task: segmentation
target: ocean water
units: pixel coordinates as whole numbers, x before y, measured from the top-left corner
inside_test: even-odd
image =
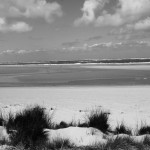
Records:
[[[45,66],[41,65],[29,66],[0,66],[0,87],[25,87],[23,86],[30,87],[41,87],[48,86],[46,87],[55,86],[91,86],[101,86],[108,85],[106,86],[123,85],[150,85],[150,65],[148,64],[144,64],[128,65],[130,64],[122,65],[104,65],[92,64],[88,65],[86,64],[84,65],[51,65]]]

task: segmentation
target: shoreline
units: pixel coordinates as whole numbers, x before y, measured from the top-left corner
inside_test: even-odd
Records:
[[[126,86],[150,86],[150,77],[134,77],[130,78],[114,78],[110,79],[112,78],[91,79],[77,80],[71,81],[53,82],[46,82],[43,80],[44,81],[40,83],[32,82],[31,83],[27,81],[22,82],[18,81],[12,82],[0,82],[0,88],[3,87],[92,87],[109,87]]]
[[[31,62],[11,62],[13,63],[9,62],[5,63],[5,62],[0,63],[0,66],[25,66],[40,65],[38,66],[43,65],[43,66],[50,65],[93,65],[91,64],[96,65],[96,64],[99,65],[123,65],[123,64],[127,65],[129,64],[134,65],[138,64],[136,65],[145,64],[150,64],[150,58],[121,58],[123,59],[119,58],[121,59],[92,59],[70,60],[55,60],[39,62],[38,61],[36,62],[37,61]]]

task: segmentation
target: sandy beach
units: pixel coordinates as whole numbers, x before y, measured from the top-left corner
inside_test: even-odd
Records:
[[[150,123],[150,115],[149,117],[150,112],[149,107],[150,103],[149,99],[150,95],[150,86],[114,86],[108,87],[104,86],[96,87],[90,86],[92,87],[35,87],[31,87],[11,88],[13,87],[5,88],[0,88],[0,95],[1,103],[7,105],[12,105],[12,107],[15,111],[16,104],[28,105],[33,104],[39,104],[46,107],[50,108],[52,107],[56,108],[55,115],[55,122],[59,122],[63,120],[68,121],[75,119],[75,120],[82,119],[83,112],[85,112],[96,107],[101,107],[102,109],[110,111],[111,115],[110,116],[110,121],[113,126],[116,126],[120,122],[125,122],[129,126],[135,128],[138,124],[145,123]]]

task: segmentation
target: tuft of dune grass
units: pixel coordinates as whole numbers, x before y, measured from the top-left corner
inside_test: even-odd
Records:
[[[128,127],[127,128],[123,122],[119,125],[118,123],[118,125],[115,129],[114,133],[117,134],[123,134],[132,135],[132,132]]]
[[[41,107],[37,105],[37,106],[27,108],[24,110],[20,112],[16,113],[16,115],[14,116],[10,114],[8,120],[6,124],[7,131],[9,132],[13,130],[13,131],[17,131],[12,134],[11,135],[11,144],[15,146],[21,143],[23,144],[25,148],[32,147],[30,146],[40,145],[45,143],[47,139],[47,135],[43,132],[43,129],[47,128],[51,128],[52,124],[51,119],[45,112],[44,108]]]
[[[106,133],[109,129],[110,127],[109,122],[108,118],[109,120],[109,113],[107,112],[101,111],[103,110],[95,109],[97,110],[92,110],[91,112],[87,117],[88,121],[87,122],[87,126],[90,127],[96,128],[103,132],[104,133]]]
[[[138,134],[139,135],[150,134],[150,126],[142,126],[138,131],[137,135]]]
[[[72,121],[68,123],[67,123],[63,121],[62,121],[58,124],[54,125],[54,129],[61,129],[65,128],[78,126],[78,124],[77,124],[73,121]]]

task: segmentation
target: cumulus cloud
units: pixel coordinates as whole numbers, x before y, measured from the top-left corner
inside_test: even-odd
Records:
[[[18,22],[8,25],[5,18],[0,18],[0,32],[5,32],[3,33],[7,32],[11,32],[9,31],[13,32],[11,31],[20,32],[25,32],[33,30],[32,29],[32,27],[31,27],[27,24],[24,22]]]
[[[112,3],[109,7],[109,9],[108,8],[106,10],[106,5],[107,5],[113,1],[111,0],[85,0],[82,10],[83,14],[81,18],[80,18],[75,21],[75,25],[85,24],[89,24],[91,23],[95,25],[96,26],[116,26],[114,27],[121,26],[125,26],[127,25],[134,26],[133,28],[136,30],[148,28],[150,27],[149,24],[150,9],[150,0],[114,0],[117,2],[113,4],[115,5],[114,7]],[[113,9],[115,8],[114,12],[108,11],[111,10],[111,6]],[[95,15],[98,14],[97,16]]]
[[[88,24],[92,22],[96,19],[95,16],[95,11],[98,9],[102,9],[107,1],[108,0],[86,0],[84,3],[83,8],[81,9],[83,13],[83,16],[75,21],[75,24],[78,25],[82,23]]]
[[[147,30],[145,31],[150,30],[150,17],[147,18],[143,20],[141,20],[135,23],[136,24],[130,24],[126,26],[130,29],[137,30]]]
[[[0,9],[0,16],[3,17],[18,17],[35,18],[39,18],[37,17],[45,18],[45,20],[49,22],[53,21],[54,16],[61,16],[62,14],[61,7],[58,3],[54,2],[48,2],[45,0],[1,0]]]
[[[27,23],[23,22],[19,22],[15,23],[11,25],[10,25],[9,29],[10,27],[10,31],[23,32],[31,31],[32,30],[32,26],[31,28]]]
[[[6,23],[9,19],[10,18],[16,18],[21,19],[22,17],[27,18],[43,18],[49,23],[50,23],[54,20],[55,16],[59,16],[58,17],[62,16],[62,12],[61,7],[57,2],[49,2],[45,0],[1,0],[0,5],[0,31],[5,33],[6,32],[10,31],[21,32],[25,32],[33,30],[31,29],[33,28],[26,23],[22,21],[20,21],[13,23],[10,24]]]

